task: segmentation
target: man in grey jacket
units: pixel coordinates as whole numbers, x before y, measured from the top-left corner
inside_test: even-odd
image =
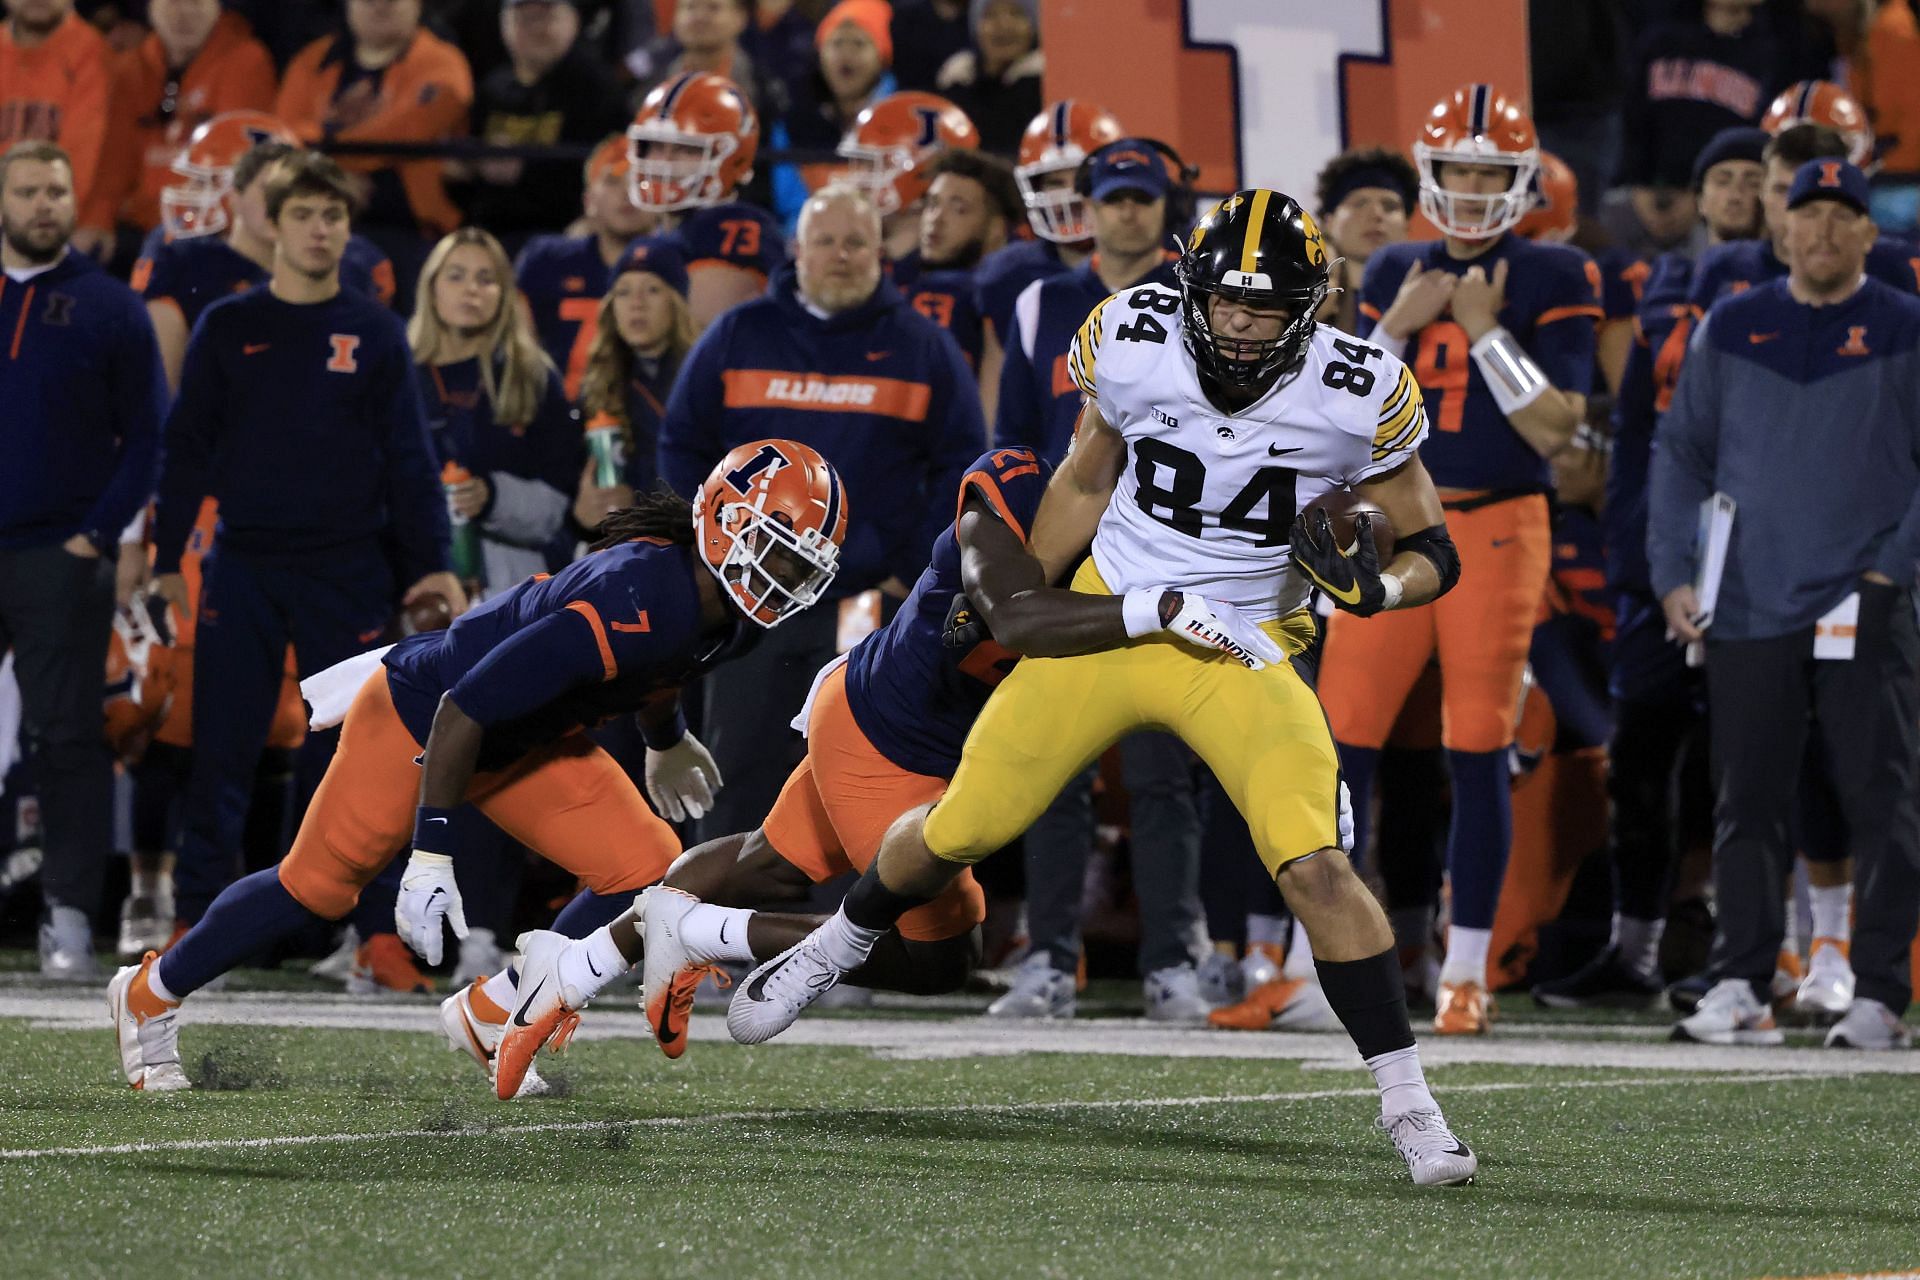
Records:
[[[1819,733],[1856,859],[1855,1000],[1827,1037],[1828,1045],[1889,1049],[1911,1042],[1901,1018],[1911,998],[1909,949],[1920,917],[1920,813],[1915,794],[1920,739],[1920,641],[1912,594],[1920,551],[1920,301],[1864,276],[1865,256],[1875,237],[1863,174],[1844,160],[1820,159],[1801,167],[1789,192],[1788,275],[1714,305],[1696,334],[1670,410],[1655,436],[1648,539],[1652,582],[1677,637],[1705,643],[1716,795],[1714,873],[1718,920],[1707,972],[1719,980],[1675,1036],[1714,1044],[1780,1043],[1781,1035],[1765,1002],[1785,923],[1783,902],[1796,783],[1810,733]],[[1738,504],[1715,609],[1704,629],[1697,591],[1699,506],[1718,491]]]

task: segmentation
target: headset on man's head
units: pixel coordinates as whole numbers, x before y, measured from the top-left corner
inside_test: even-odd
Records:
[[[1159,152],[1174,173],[1176,183],[1166,198],[1166,231],[1171,235],[1184,238],[1192,227],[1195,211],[1195,185],[1200,175],[1199,166],[1187,163],[1174,147],[1160,139],[1143,136],[1129,136],[1104,145],[1083,158],[1074,172],[1073,189],[1083,197],[1091,200],[1091,167],[1096,159],[1110,148],[1130,144],[1144,144]]]

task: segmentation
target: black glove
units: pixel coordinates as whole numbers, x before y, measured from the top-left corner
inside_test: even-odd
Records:
[[[991,638],[985,621],[964,593],[955,593],[943,626],[942,640],[946,648],[957,650],[969,650]]]
[[[1385,592],[1372,533],[1371,513],[1362,512],[1354,517],[1355,545],[1351,551],[1340,550],[1329,513],[1322,508],[1302,512],[1295,520],[1290,536],[1292,558],[1295,564],[1342,609],[1359,616],[1371,616],[1385,608]]]

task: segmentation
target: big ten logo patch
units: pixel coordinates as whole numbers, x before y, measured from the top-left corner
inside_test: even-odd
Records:
[[[341,373],[352,373],[358,371],[357,350],[361,340],[357,335],[333,334],[329,337],[330,355],[325,367],[328,372]]]

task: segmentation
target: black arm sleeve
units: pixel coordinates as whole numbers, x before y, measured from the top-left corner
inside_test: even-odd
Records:
[[[1460,575],[1460,557],[1444,523],[1434,525],[1398,539],[1395,546],[1395,552],[1414,552],[1428,559],[1438,573],[1439,585],[1435,598],[1445,594],[1457,583]]]

